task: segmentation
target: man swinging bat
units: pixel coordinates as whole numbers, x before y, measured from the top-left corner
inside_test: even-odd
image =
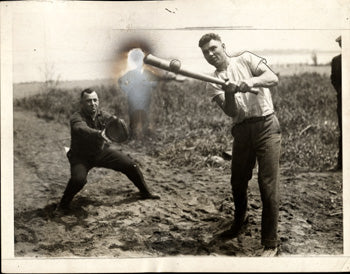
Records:
[[[261,242],[264,247],[263,256],[276,256],[278,249],[277,228],[279,205],[279,163],[281,144],[281,134],[279,122],[274,113],[274,108],[269,88],[278,84],[278,78],[266,64],[266,60],[249,52],[233,57],[227,55],[225,45],[221,40],[220,36],[214,33],[209,33],[202,36],[199,42],[199,46],[206,61],[216,69],[213,76],[206,75],[182,69],[180,63],[173,61],[169,62],[153,56],[146,56],[144,62],[163,69],[208,82],[207,91],[210,97],[233,121],[232,134],[234,138],[232,153],[231,182],[235,208],[234,219],[230,228],[220,235],[225,238],[233,238],[238,236],[247,220],[247,193],[248,183],[252,176],[252,171],[257,160],[259,166],[258,181],[263,207],[262,213]]]
[[[273,256],[277,255],[278,240],[277,235],[277,228],[279,208],[279,164],[281,144],[281,134],[279,122],[275,114],[270,89],[278,83],[278,78],[266,64],[266,60],[250,52],[245,52],[237,56],[231,57],[227,55],[225,45],[221,40],[220,36],[214,33],[209,33],[202,36],[198,44],[207,62],[215,67],[214,77],[227,81],[225,85],[207,84],[207,93],[233,121],[232,134],[234,138],[232,153],[231,180],[232,191],[235,208],[234,217],[231,227],[220,236],[231,238],[237,237],[247,220],[247,193],[248,183],[252,177],[252,172],[257,160],[258,163],[258,181],[262,203],[261,242],[264,248],[262,256]],[[254,95],[249,92],[254,89],[258,92]]]
[[[159,199],[160,197],[151,193],[146,184],[143,175],[141,171],[134,161],[127,156],[111,146],[111,140],[107,137],[105,128],[107,123],[113,118],[113,116],[99,109],[99,99],[96,91],[90,89],[86,89],[81,92],[80,101],[81,109],[73,114],[70,121],[71,131],[71,147],[67,154],[70,164],[71,177],[67,185],[62,198],[58,206],[58,210],[65,212],[69,209],[69,205],[73,198],[84,186],[87,182],[87,176],[89,171],[94,167],[101,167],[110,169],[121,172],[127,176],[140,191],[142,199]]]

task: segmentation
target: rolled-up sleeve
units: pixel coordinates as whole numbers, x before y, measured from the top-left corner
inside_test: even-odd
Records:
[[[221,87],[222,86],[220,86],[216,84],[211,83],[207,83],[206,88],[207,93],[210,99],[212,100],[217,96],[221,94],[224,94],[224,92]]]
[[[242,54],[242,57],[245,63],[250,69],[252,73],[254,76],[258,76],[259,74],[258,67],[260,63],[262,63],[267,64],[267,63],[266,59],[254,54],[250,52],[247,51]]]

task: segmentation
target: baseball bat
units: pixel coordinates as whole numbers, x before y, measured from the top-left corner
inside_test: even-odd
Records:
[[[181,63],[178,59],[174,59],[170,61],[163,59],[157,57],[151,54],[147,54],[144,58],[144,63],[165,70],[192,78],[204,81],[221,85],[225,85],[225,81],[222,79],[211,76],[210,76],[206,74],[195,72],[182,68],[181,67]],[[251,89],[253,90],[249,91],[255,94],[258,94],[258,91],[256,89]]]

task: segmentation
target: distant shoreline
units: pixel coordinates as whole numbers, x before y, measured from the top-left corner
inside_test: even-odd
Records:
[[[277,73],[282,76],[287,76],[296,74],[307,73],[311,73],[326,74],[324,75],[330,76],[331,71],[331,67],[329,64],[325,65],[320,65],[316,66],[304,64],[278,64],[274,65],[271,65],[270,68],[276,73]]]
[[[325,74],[327,77],[330,76],[331,69],[330,65],[324,65],[314,66],[306,64],[276,64],[269,67],[280,76],[287,76],[296,74],[307,73],[314,73]],[[105,79],[83,80],[61,81],[58,83],[57,88],[66,89],[73,89],[75,88],[80,89],[89,87],[94,86],[110,86],[118,84],[116,80],[117,79],[107,78]],[[13,83],[13,99],[19,99],[25,97],[31,96],[45,90],[45,82],[24,82],[22,83]]]

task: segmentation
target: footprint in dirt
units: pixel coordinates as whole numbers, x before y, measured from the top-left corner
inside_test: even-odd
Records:
[[[73,200],[68,210],[57,210],[57,204],[52,204],[48,205],[42,210],[43,212],[41,216],[61,224],[65,225],[67,231],[73,227],[77,225],[85,226],[87,221],[88,217],[92,215],[100,215],[96,209],[100,206],[117,207],[123,204],[128,204],[133,203],[141,199],[140,193],[130,193],[130,191],[125,191],[126,195],[124,199],[116,201],[112,200],[111,201],[101,200],[90,199],[89,197],[80,196]]]
[[[57,210],[57,203],[53,203],[46,206],[42,209],[38,209],[34,212],[31,213],[33,217],[33,214],[44,219],[45,220],[58,223],[64,225],[66,231],[71,230],[74,226],[79,225],[84,225],[85,221],[83,220],[88,217],[88,213],[85,209],[78,205],[73,205],[70,209],[65,211]]]

